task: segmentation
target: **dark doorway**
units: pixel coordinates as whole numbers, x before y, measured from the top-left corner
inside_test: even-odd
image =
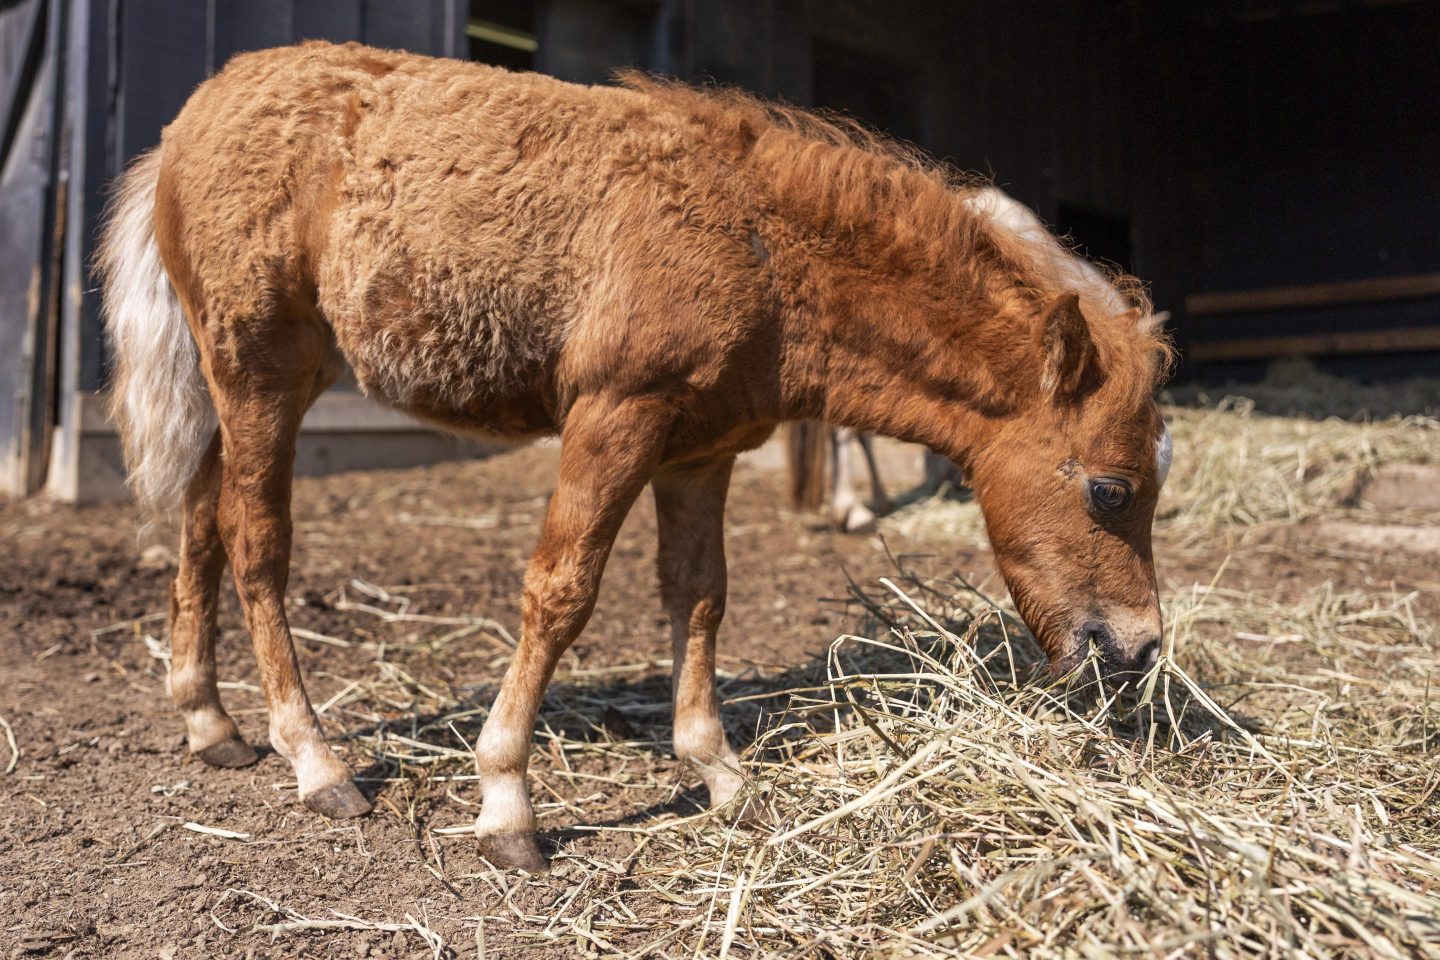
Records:
[[[811,101],[814,106],[846,113],[901,140],[919,142],[920,127],[914,107],[914,93],[908,74],[896,65],[883,62],[817,39],[813,44],[813,72]]]
[[[1105,213],[1077,205],[1061,202],[1058,207],[1058,221],[1055,225],[1056,232],[1063,236],[1068,236],[1082,254],[1095,261],[1113,265],[1128,273],[1132,271],[1132,253],[1130,223],[1127,218]]]
[[[470,59],[518,71],[534,69],[537,49],[535,0],[471,0],[466,30]]]

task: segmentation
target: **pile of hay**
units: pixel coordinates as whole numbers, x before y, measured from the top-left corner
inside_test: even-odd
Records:
[[[1139,691],[1098,695],[1085,670],[1068,684],[1047,683],[1036,643],[1012,615],[959,580],[932,580],[906,572],[857,594],[861,619],[818,663],[777,677],[725,677],[726,717],[759,732],[747,753],[743,815],[697,811],[698,795],[676,783],[668,736],[668,682],[655,662],[562,670],[543,710],[531,780],[542,831],[562,830],[553,876],[532,878],[488,870],[459,875],[445,844],[469,844],[474,803],[454,791],[473,776],[469,751],[493,691],[477,690],[462,703],[424,679],[422,650],[488,637],[504,659],[514,642],[494,624],[413,615],[405,600],[368,586],[337,606],[442,632],[403,648],[415,671],[393,659],[399,646],[375,649],[376,675],[327,702],[352,719],[385,720],[352,741],[386,770],[384,803],[411,824],[417,853],[437,880],[491,893],[455,903],[453,921],[475,934],[475,944],[423,934],[432,955],[520,956],[532,944],[545,956],[1026,957],[1114,956],[1409,957],[1440,954],[1440,701],[1440,638],[1409,595],[1349,595],[1323,585],[1284,601],[1209,585],[1166,597],[1166,653]],[[1168,409],[1178,456],[1157,532],[1174,543],[1222,542],[1234,532],[1339,509],[1378,462],[1437,458],[1437,424],[1418,419],[1370,424],[1277,420],[1230,401],[1212,410]],[[888,523],[923,523],[932,542],[949,524],[982,535],[973,503],[918,504]],[[310,930],[315,923],[267,901],[250,930]],[[621,835],[616,843],[573,843],[575,832]],[[350,928],[399,931],[395,918]],[[615,819],[617,796],[634,815]]]
[[[749,784],[738,813],[645,812],[620,823],[596,823],[584,807],[616,790],[677,809],[664,740],[613,733],[617,708],[631,715],[663,704],[663,679],[652,703],[587,695],[583,676],[564,676],[540,729],[539,781],[579,780],[596,792],[564,801],[552,790],[537,790],[543,829],[578,820],[580,831],[626,834],[628,854],[612,860],[560,846],[552,877],[474,876],[501,897],[472,919],[482,940],[574,950],[576,955],[852,957],[1270,956],[1409,957],[1440,953],[1440,717],[1431,685],[1440,674],[1440,636],[1413,610],[1414,596],[1362,597],[1322,588],[1292,604],[1210,586],[1165,598],[1169,621],[1165,656],[1140,690],[1098,696],[1084,669],[1066,685],[1045,682],[1041,653],[1019,622],[964,583],[902,574],[860,598],[867,615],[866,635],[835,639],[822,666],[785,676],[786,687],[730,678],[732,718],[760,699],[762,732],[745,756]],[[451,703],[422,727],[381,733],[369,742],[375,758],[397,766],[389,794],[401,802],[470,778],[468,751],[445,734],[476,722],[481,711]],[[436,850],[441,834],[469,844],[469,823],[441,829],[416,821],[418,850]]]
[[[826,677],[796,692],[754,749],[749,805],[764,825],[730,831],[708,816],[650,826],[627,891],[590,891],[585,928],[594,936],[660,897],[692,908],[632,955],[937,956],[1187,955],[1407,957],[1440,950],[1440,775],[1434,762],[1440,726],[1427,689],[1440,664],[1432,629],[1416,625],[1404,597],[1384,603],[1323,593],[1298,606],[1271,608],[1213,589],[1173,599],[1172,644],[1184,648],[1184,670],[1167,656],[1140,696],[1102,701],[1029,680],[1041,658],[1027,634],[963,585],[912,580],[866,602],[888,628],[869,639],[842,637],[831,646]],[[1279,649],[1305,649],[1303,674]]]

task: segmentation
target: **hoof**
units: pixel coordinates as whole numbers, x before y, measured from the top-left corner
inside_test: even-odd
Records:
[[[834,524],[842,533],[851,534],[873,533],[877,528],[877,517],[869,508],[862,504],[855,504],[842,516],[835,516]]]
[[[520,869],[532,874],[549,872],[549,862],[541,855],[534,835],[525,833],[503,833],[479,836],[480,854],[499,869]]]
[[[237,738],[232,738],[213,744],[195,753],[205,763],[213,767],[226,768],[242,768],[255,764],[259,757],[254,748],[244,741]]]
[[[322,789],[303,798],[304,805],[309,809],[329,819],[345,819],[361,816],[371,811],[372,805],[351,781],[347,780]]]
[[[772,812],[767,809],[756,800],[738,803],[736,809],[731,813],[732,825],[738,829],[750,831],[763,832],[774,830],[779,824]]]

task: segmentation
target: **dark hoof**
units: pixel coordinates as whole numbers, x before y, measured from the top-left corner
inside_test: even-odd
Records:
[[[548,873],[550,863],[541,855],[534,834],[506,833],[500,834],[483,835],[478,838],[481,856],[500,869],[520,869],[532,874]]]
[[[728,816],[732,825],[741,830],[764,832],[773,830],[779,824],[776,816],[755,798],[743,800],[738,799],[731,801],[730,809],[724,811]]]
[[[370,812],[372,805],[352,782],[348,780],[323,789],[302,799],[304,804],[308,809],[330,819],[345,819],[361,816]]]
[[[224,740],[198,751],[196,755],[205,763],[213,767],[226,768],[242,768],[255,764],[259,757],[254,748],[242,740],[236,738]]]

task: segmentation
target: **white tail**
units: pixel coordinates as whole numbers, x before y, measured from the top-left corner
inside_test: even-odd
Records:
[[[201,368],[199,352],[186,323],[185,316],[160,259],[154,232],[155,191],[160,167],[160,147],[140,157],[123,176],[108,213],[96,260],[102,280],[106,333],[115,368],[108,409],[119,430],[131,489],[145,512],[158,516],[179,503],[216,426],[214,409]]]

